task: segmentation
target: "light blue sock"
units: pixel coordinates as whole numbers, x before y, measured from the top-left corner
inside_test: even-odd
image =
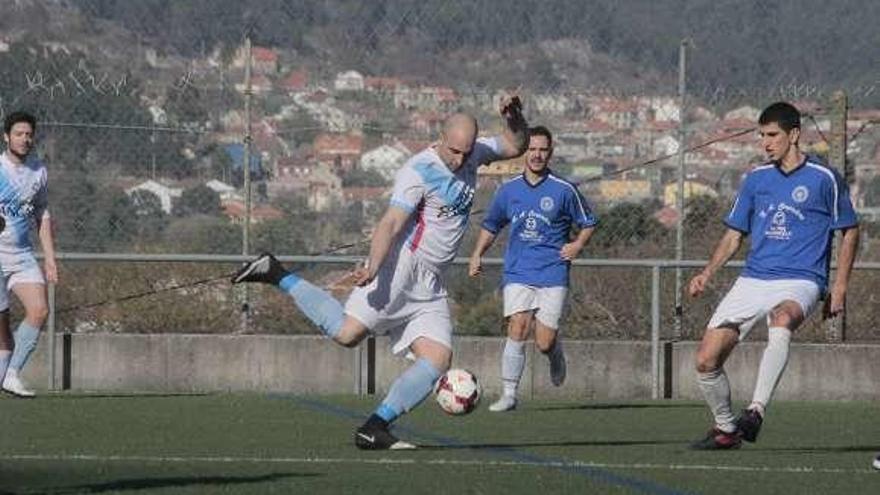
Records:
[[[327,292],[293,274],[288,274],[279,282],[279,287],[290,295],[301,312],[321,330],[327,337],[334,338],[340,331],[345,319],[344,309],[342,305]]]
[[[28,360],[33,351],[35,350],[39,336],[39,328],[31,325],[23,320],[18,327],[14,334],[14,339],[15,347],[9,363],[9,368],[17,371],[21,370]]]
[[[434,383],[440,376],[441,372],[435,368],[431,362],[424,358],[420,358],[395,380],[383,402],[376,410],[375,414],[390,423],[403,414],[411,410],[425,399],[430,393]]]
[[[5,350],[0,350],[0,383],[2,383],[6,373],[7,367],[9,363],[10,357],[12,355],[12,351],[7,350],[3,349]]]

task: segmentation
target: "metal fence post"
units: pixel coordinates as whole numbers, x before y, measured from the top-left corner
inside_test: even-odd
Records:
[[[847,162],[846,156],[847,138],[846,130],[847,120],[847,95],[842,91],[837,91],[832,95],[831,104],[831,129],[829,159],[830,164],[836,167],[842,172],[847,183],[851,183],[853,178],[852,167]],[[826,342],[843,342],[846,338],[846,321],[845,312],[839,316],[829,319],[826,329]],[[839,246],[839,241],[833,243]],[[836,259],[836,248],[834,251]]]
[[[47,320],[48,346],[47,352],[48,370],[48,389],[52,391],[56,390],[56,375],[57,363],[56,340],[56,288],[55,284],[50,282],[47,286],[48,306],[49,312]]]
[[[652,384],[651,393],[652,399],[659,399],[662,394],[660,388],[661,384],[660,377],[660,361],[659,357],[660,353],[660,266],[655,264],[652,269],[651,304],[651,366]]]

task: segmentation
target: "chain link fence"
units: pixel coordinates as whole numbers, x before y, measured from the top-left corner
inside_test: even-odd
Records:
[[[724,229],[721,221],[745,172],[763,159],[755,136],[759,109],[776,100],[792,100],[804,113],[803,149],[826,160],[843,141],[845,163],[833,163],[845,173],[864,223],[860,260],[878,261],[874,225],[880,213],[880,182],[877,178],[880,111],[875,75],[854,56],[879,41],[873,26],[880,7],[859,5],[858,14],[836,13],[834,24],[817,20],[830,8],[819,1],[743,6],[738,2],[630,2],[558,0],[539,2],[397,0],[360,5],[347,2],[233,1],[0,0],[0,114],[23,108],[38,114],[38,151],[50,169],[50,202],[59,250],[66,252],[242,254],[269,250],[282,254],[366,254],[371,227],[385,207],[393,173],[411,155],[435,140],[445,115],[456,110],[475,112],[485,133],[500,129],[495,107],[504,90],[521,94],[529,122],[550,127],[556,140],[553,168],[577,183],[603,222],[583,256],[612,259],[705,259]],[[219,282],[108,305],[64,321],[64,329],[126,331],[237,331],[241,300]],[[644,338],[649,329],[650,272],[636,268],[575,269],[567,326],[584,338]],[[229,266],[78,264],[63,266],[59,300],[75,306],[197,280]],[[502,326],[497,270],[474,282],[457,267],[449,279],[459,327],[470,333],[499,334]],[[717,299],[713,294],[697,302],[677,300],[676,284],[694,273],[684,269],[680,278],[664,270],[664,338],[697,338]],[[872,279],[859,273],[853,282],[849,339],[875,340]],[[250,299],[252,315],[247,332],[273,332],[305,327],[275,323],[299,318],[294,311],[265,309],[285,305],[278,297],[255,290]],[[471,230],[459,254],[469,253],[483,212],[499,182],[521,171],[521,161],[515,160],[482,169]],[[302,267],[331,286],[343,268]],[[822,323],[800,338],[823,341]],[[820,36],[843,28],[852,40]],[[839,88],[850,98],[842,107],[833,98]],[[500,256],[503,237],[488,255]]]

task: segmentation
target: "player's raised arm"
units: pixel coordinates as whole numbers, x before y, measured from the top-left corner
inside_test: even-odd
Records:
[[[522,113],[522,105],[518,96],[510,96],[506,95],[502,98],[499,111],[505,122],[505,128],[502,134],[498,159],[501,160],[514,158],[520,156],[526,151],[528,144],[528,124]]]
[[[688,288],[689,295],[693,297],[697,297],[703,293],[708,282],[715,272],[725,264],[738,250],[742,242],[744,234],[736,229],[728,228],[717,245],[709,261],[702,271],[691,279]]]

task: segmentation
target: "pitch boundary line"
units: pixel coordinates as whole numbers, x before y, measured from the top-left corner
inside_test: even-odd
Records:
[[[511,461],[489,460],[439,459],[415,459],[375,458],[281,457],[213,456],[137,456],[73,454],[0,454],[0,460],[15,461],[56,461],[105,462],[204,463],[235,464],[261,463],[274,464],[354,464],[377,465],[418,465],[496,467],[535,467],[640,470],[693,471],[711,471],[800,474],[877,474],[871,469],[817,468],[805,466],[785,466],[781,467],[690,464],[614,463],[586,462],[578,461],[565,462],[553,461]]]

